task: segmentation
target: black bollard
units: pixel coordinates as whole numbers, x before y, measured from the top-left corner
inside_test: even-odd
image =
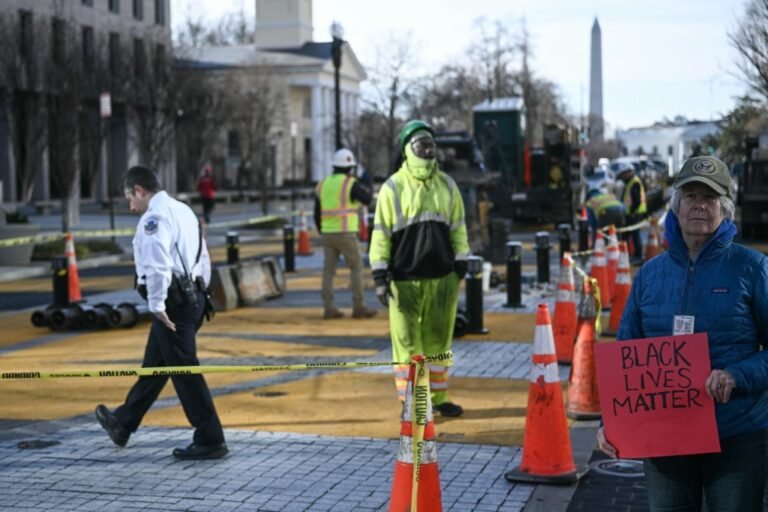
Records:
[[[226,236],[227,256],[227,264],[235,264],[239,263],[239,236],[237,232],[233,231],[229,231]]]
[[[510,241],[506,243],[507,249],[507,262],[506,266],[507,276],[506,280],[507,292],[507,303],[503,306],[516,308],[523,307],[521,299],[522,297],[522,242]]]
[[[541,284],[545,284],[549,283],[550,277],[550,264],[549,260],[550,240],[550,236],[548,232],[542,231],[535,234],[535,246],[537,266],[537,283]]]
[[[483,289],[482,285],[483,263],[483,259],[478,256],[470,256],[468,259],[468,270],[465,283],[466,301],[466,308],[468,320],[467,332],[473,334],[487,334],[489,331],[483,327]]]
[[[559,260],[562,261],[565,252],[571,252],[571,228],[570,224],[564,223],[558,225],[559,249]]]
[[[586,252],[589,248],[589,223],[588,218],[584,217],[580,217],[578,220],[578,252]]]
[[[295,249],[294,226],[291,224],[287,224],[283,226],[284,242],[284,272],[295,272]]]
[[[53,278],[53,300],[52,305],[61,307],[65,307],[69,305],[69,289],[68,266],[68,256],[56,256],[52,258],[51,263]]]

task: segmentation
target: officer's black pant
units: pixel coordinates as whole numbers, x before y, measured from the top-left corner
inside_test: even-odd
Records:
[[[189,366],[198,366],[199,362],[196,355],[196,333],[201,323],[205,301],[203,294],[198,292],[197,305],[185,305],[167,310],[167,314],[176,327],[176,332],[171,331],[161,322],[153,317],[145,352],[142,367]],[[196,444],[203,445],[219,444],[224,442],[223,430],[214,406],[211,395],[203,376],[204,375],[179,375],[170,377],[189,423],[195,428],[193,440]],[[116,409],[114,413],[118,422],[131,432],[136,432],[144,416],[157,398],[168,380],[169,376],[139,377],[129,392],[124,404]]]

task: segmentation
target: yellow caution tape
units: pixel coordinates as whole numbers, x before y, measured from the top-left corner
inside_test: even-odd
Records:
[[[286,365],[242,366],[195,366],[157,367],[126,369],[102,370],[33,371],[4,372],[0,373],[0,380],[33,379],[91,377],[128,377],[190,375],[212,373],[252,372],[269,371],[302,370],[325,368],[356,368],[380,366],[389,366],[393,364],[389,362],[330,362],[326,363],[310,363]]]
[[[594,328],[597,336],[602,332],[601,321],[601,312],[602,308],[600,292],[599,283],[597,279],[593,277],[589,277],[592,288],[592,292],[594,299],[596,303],[596,315]]]
[[[122,228],[124,229],[106,230],[76,231],[72,233],[74,238],[91,238],[113,236],[132,236],[135,232],[135,228]]]
[[[245,220],[237,220],[214,223],[208,225],[207,228],[219,228],[241,226],[245,226],[271,222],[277,220],[282,219],[282,217],[273,215],[268,215],[270,216],[265,216],[252,218]]]
[[[417,512],[418,506],[418,491],[420,475],[420,468],[422,452],[424,447],[424,433],[428,420],[428,411],[430,394],[429,381],[429,366],[424,364],[425,362],[424,357],[415,357],[416,367],[416,376],[413,388],[411,419],[412,424],[413,454],[413,463],[411,509],[413,512]]]
[[[58,240],[64,237],[64,234],[58,233],[59,234],[36,235],[4,239],[0,240],[0,247],[7,247],[19,245],[33,244],[41,242]]]
[[[10,238],[0,240],[0,247],[6,247],[29,244],[34,244],[62,239],[67,235],[64,233],[56,233],[52,234],[42,234],[29,236]],[[135,228],[121,228],[123,229],[105,230],[98,230],[76,231],[72,232],[73,238],[93,238],[119,236],[131,236],[135,234]],[[269,216],[257,217],[245,220],[239,220],[210,224],[208,228],[215,228],[252,225],[270,222],[281,218],[280,216]]]
[[[288,371],[322,369],[378,367],[396,365],[402,363],[388,362],[319,362],[283,365],[239,366],[180,366],[95,370],[32,371],[9,371],[0,373],[0,380],[38,379],[96,377],[133,377],[187,375],[213,373],[230,373],[239,372],[244,373],[268,371]],[[444,361],[453,357],[449,351],[435,356],[425,357],[426,362]]]
[[[632,231],[646,227],[650,225],[647,220],[644,220],[634,225],[617,228],[614,229],[618,233],[622,233]],[[585,256],[590,255],[594,253],[594,249],[588,249],[588,250],[576,252],[571,252],[571,256]],[[607,233],[609,227],[607,226],[599,229]]]

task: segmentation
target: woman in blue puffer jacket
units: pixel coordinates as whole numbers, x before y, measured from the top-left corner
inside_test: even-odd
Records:
[[[665,224],[669,250],[646,263],[635,277],[617,336],[621,340],[705,332],[708,336],[712,371],[704,384],[707,393],[714,402],[721,453],[649,458],[644,463],[651,511],[700,511],[704,495],[709,511],[762,512],[765,481],[766,429],[768,425],[768,351],[762,349],[768,344],[768,257],[733,242],[737,229],[732,221],[734,214],[733,187],[727,166],[713,156],[690,158],[678,174]],[[616,451],[600,428],[597,435],[598,445],[606,454],[615,457]]]

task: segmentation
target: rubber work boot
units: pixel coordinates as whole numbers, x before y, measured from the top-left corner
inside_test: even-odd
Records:
[[[438,405],[433,405],[433,413],[440,413],[441,416],[446,417],[457,417],[463,415],[463,408],[457,404],[450,402],[446,402]]]
[[[95,415],[100,424],[108,434],[111,440],[119,447],[125,447],[130,437],[130,432],[129,432],[119,424],[113,413],[104,405],[100,403],[95,410]]]
[[[325,319],[337,319],[342,318],[344,317],[344,313],[338,309],[337,308],[334,308],[330,309],[325,309],[323,317]]]
[[[364,306],[362,307],[353,309],[352,317],[356,319],[363,319],[375,317],[378,311],[369,309]]]
[[[173,450],[173,456],[178,459],[185,460],[196,460],[217,459],[222,458],[227,455],[229,451],[225,443],[221,443],[212,445],[200,445],[193,443],[186,448],[177,448]]]

